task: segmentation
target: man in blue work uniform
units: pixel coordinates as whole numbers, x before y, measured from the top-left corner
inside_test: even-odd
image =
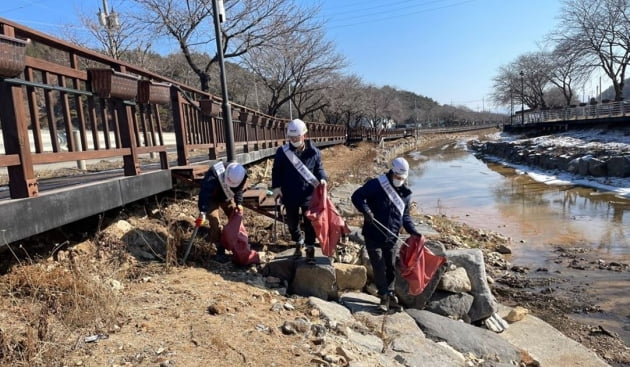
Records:
[[[287,125],[287,135],[289,143],[277,149],[274,160],[272,172],[272,189],[276,197],[280,197],[286,209],[286,220],[292,240],[296,242],[294,257],[300,257],[302,249],[306,244],[306,260],[312,263],[314,259],[315,232],[310,221],[305,215],[310,203],[311,197],[315,187],[321,184],[326,185],[327,177],[322,164],[320,151],[311,141],[306,139],[307,128],[305,123],[299,119],[294,119]],[[303,221],[304,233],[303,238],[299,225],[301,217]]]
[[[402,226],[411,235],[422,236],[416,229],[409,213],[410,199],[412,192],[404,183],[408,176],[409,164],[404,158],[399,157],[393,160],[391,169],[386,173],[370,180],[354,192],[351,198],[354,205],[364,216],[364,222],[362,230],[366,247],[374,273],[374,278],[381,301],[378,308],[385,312],[391,307],[398,307],[398,303],[394,293],[395,289],[395,266],[397,250],[398,235]]]
[[[219,161],[211,167],[204,176],[199,194],[198,203],[199,214],[196,220],[196,225],[199,226],[206,222],[206,214],[208,214],[208,223],[210,230],[208,240],[217,246],[217,260],[222,261],[228,260],[225,256],[225,250],[220,243],[222,227],[220,221],[218,209],[221,207],[226,216],[230,216],[234,210],[242,212],[243,193],[243,189],[247,179],[247,173],[245,168],[240,164],[233,162],[224,167],[223,162]]]

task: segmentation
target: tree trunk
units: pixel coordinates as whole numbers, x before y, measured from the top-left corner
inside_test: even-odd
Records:
[[[207,73],[201,72],[203,73],[198,73],[199,78],[200,82],[200,87],[202,91],[207,92],[209,91],[209,85],[210,77]]]

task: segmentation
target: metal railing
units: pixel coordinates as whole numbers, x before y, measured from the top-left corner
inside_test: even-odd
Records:
[[[218,158],[225,152],[226,146],[220,98],[162,76],[49,36],[0,17],[0,48],[5,39],[30,40],[30,46],[39,56],[16,55],[25,50],[12,45],[7,49],[24,63],[16,75],[3,74],[4,59],[0,62],[0,90],[0,126],[5,150],[0,152],[0,167],[6,168],[9,178],[10,197],[14,199],[38,196],[39,190],[34,166],[70,161],[121,158],[124,175],[131,176],[141,174],[139,156],[159,154],[159,169],[169,169],[168,151],[175,149],[177,166],[183,166],[191,164],[191,157],[201,151],[210,159]],[[236,152],[246,152],[278,146],[284,143],[287,120],[266,115],[243,106],[231,104]],[[309,136],[316,141],[346,142],[346,127],[308,122]],[[132,90],[141,80],[154,82],[163,96],[156,100],[140,98],[142,94]],[[169,147],[164,138],[165,119],[173,123],[176,143]],[[101,77],[91,70],[96,69],[110,71]],[[130,88],[123,91],[125,85],[131,85],[131,95],[126,95]],[[105,83],[111,90],[101,90]]]
[[[534,123],[551,122],[571,121],[580,120],[589,120],[605,118],[612,118],[625,117],[630,115],[630,101],[624,100],[619,101],[591,104],[587,104],[583,103],[579,105],[558,108],[525,110],[522,117],[518,111],[513,117],[511,125],[521,125],[521,118],[524,124]]]

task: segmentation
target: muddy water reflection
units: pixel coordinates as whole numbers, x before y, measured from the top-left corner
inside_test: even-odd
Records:
[[[593,248],[603,260],[612,261],[630,262],[630,200],[617,198],[613,195],[598,192],[593,189],[568,186],[552,186],[537,182],[525,175],[519,174],[513,169],[496,164],[483,162],[453,143],[409,155],[411,172],[409,181],[416,200],[423,213],[444,214],[476,227],[491,230],[510,236],[515,244],[525,240],[525,245],[515,245],[512,262],[519,265],[542,266],[549,252],[554,250],[556,246],[579,246]]]
[[[555,292],[565,292],[570,297],[579,295],[600,306],[604,312],[578,315],[573,316],[594,325],[601,325],[617,332],[626,344],[630,345],[630,278],[630,273],[600,270],[593,264],[590,270],[577,270],[569,268],[566,261],[558,261],[557,247],[579,247],[591,249],[584,257],[593,262],[600,260],[630,263],[630,200],[586,188],[567,186],[552,186],[536,182],[526,175],[519,174],[513,169],[481,161],[456,144],[448,144],[413,153],[408,156],[411,167],[409,182],[421,212],[436,215],[443,214],[475,227],[502,233],[512,238],[512,254],[509,260],[512,264],[529,267],[531,276],[550,276],[557,279]],[[538,273],[534,271],[538,268],[547,268],[548,272]]]

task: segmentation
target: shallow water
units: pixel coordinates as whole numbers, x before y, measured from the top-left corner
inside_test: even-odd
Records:
[[[570,248],[579,247],[588,249],[588,259],[630,263],[630,200],[588,188],[572,186],[552,186],[537,182],[511,168],[481,161],[465,149],[462,144],[451,143],[425,149],[407,156],[410,166],[409,184],[421,213],[447,216],[477,228],[489,230],[510,236],[513,254],[507,259],[514,265],[526,266],[531,269],[546,268],[557,277],[562,279],[563,289],[582,288],[606,312],[576,316],[595,325],[603,325],[614,330],[630,345],[630,274],[598,270],[576,270],[567,268],[566,263],[556,264],[558,247]]]
[[[544,263],[545,253],[555,250],[556,246],[577,246],[591,248],[602,259],[607,261],[630,262],[630,200],[620,198],[588,188],[572,186],[552,186],[537,182],[513,169],[493,163],[485,163],[453,143],[413,153],[409,157],[411,168],[409,183],[415,200],[424,214],[444,214],[475,227],[495,231],[511,237],[514,244],[523,241],[527,246],[513,246],[513,264],[538,266]]]

